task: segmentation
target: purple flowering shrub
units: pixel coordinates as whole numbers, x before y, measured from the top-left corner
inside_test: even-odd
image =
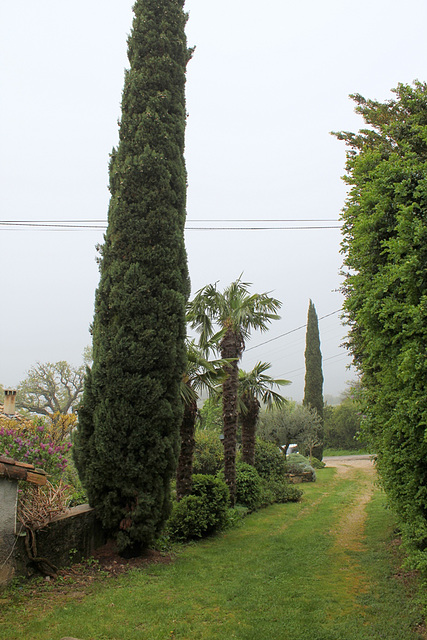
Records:
[[[71,457],[71,435],[76,423],[76,416],[71,414],[61,414],[57,413],[47,417],[7,419],[0,417],[0,453],[17,461],[32,464],[37,468],[43,469],[48,475],[48,485],[38,486],[25,482],[19,482],[18,517],[23,526],[35,528],[45,525],[54,516],[66,512],[68,507],[87,502],[86,496]]]
[[[9,426],[5,420],[0,423],[0,454],[14,459],[18,461],[32,464],[36,467],[45,470],[52,480],[59,480],[63,474],[67,466],[70,455],[71,443],[65,442],[59,443],[53,439],[46,424],[39,422],[29,429],[11,421]]]

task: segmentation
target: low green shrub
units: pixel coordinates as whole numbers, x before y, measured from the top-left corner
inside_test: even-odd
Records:
[[[195,436],[195,445],[193,461],[193,473],[198,474],[204,474],[215,475],[223,468],[224,462],[224,455],[223,446],[219,438],[219,434],[217,431],[197,430]]]
[[[325,467],[327,465],[322,461],[320,460],[313,456],[312,456],[309,462],[314,469],[321,469]]]
[[[236,466],[236,499],[237,503],[247,506],[250,511],[256,510],[261,505],[262,485],[261,479],[255,468],[248,464],[240,462]]]
[[[183,541],[206,536],[225,527],[228,521],[229,491],[223,479],[209,475],[196,474],[193,478],[192,494],[183,498],[174,505],[171,515],[167,523],[167,532],[173,540]]]
[[[269,483],[269,487],[273,494],[274,498],[274,502],[279,503],[295,502],[299,502],[304,492],[296,486],[288,483],[287,481],[272,481]]]
[[[281,449],[276,444],[257,438],[255,449],[255,468],[260,476],[267,479],[279,477],[283,477],[286,472],[286,459]]]
[[[175,503],[170,517],[167,523],[167,531],[173,540],[184,541],[193,538],[199,538],[204,535],[208,527],[208,516],[209,510],[206,501],[200,496],[189,495],[184,497],[177,503]]]

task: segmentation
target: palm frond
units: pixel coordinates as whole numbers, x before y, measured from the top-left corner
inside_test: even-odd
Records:
[[[276,391],[273,391],[274,387],[280,387],[290,384],[290,381],[282,379],[274,379],[264,373],[271,367],[271,363],[262,362],[258,362],[249,373],[242,370],[239,371],[239,395],[243,397],[246,395],[258,399],[266,405],[268,409],[275,407],[273,406],[282,407],[288,402],[283,396]]]

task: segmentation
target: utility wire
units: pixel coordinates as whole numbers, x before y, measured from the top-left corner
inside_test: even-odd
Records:
[[[322,364],[329,361],[333,359],[339,358],[343,359],[346,358],[351,357],[350,354],[345,353],[341,353],[339,354],[335,354],[334,356],[330,356],[326,358],[322,359]],[[294,373],[301,374],[305,372],[305,367],[301,367],[296,369],[277,375],[279,376],[276,377],[281,378],[287,376]]]
[[[193,223],[203,223],[207,222],[212,223],[223,222],[221,223],[230,222],[339,222],[339,219],[277,219],[279,218],[271,219],[230,219],[189,219],[186,221]],[[39,223],[100,223],[107,224],[107,219],[104,218],[100,219],[62,219],[58,220],[54,219],[44,220],[5,220],[0,222],[7,224]]]
[[[252,350],[271,342],[283,337],[291,334],[297,331],[307,327],[307,323],[298,327],[275,337],[260,343],[247,349],[245,349],[245,353]],[[335,311],[318,318],[318,320],[322,320],[326,318],[341,312],[343,310],[341,309]]]
[[[245,219],[215,220],[211,219],[209,220],[188,220],[185,229],[190,230],[210,231],[221,230],[253,231],[266,230],[308,230],[331,229],[340,229],[341,225],[326,225],[322,224],[308,225],[283,226],[283,223],[291,223],[295,222],[304,223],[338,222],[337,220],[327,219],[323,220],[305,219],[301,220],[293,219]],[[88,220],[44,220],[0,221],[0,229],[15,230],[27,228],[40,228],[56,230],[69,229],[105,229],[107,226],[107,220],[96,219]],[[255,223],[260,223],[256,226],[247,226]],[[239,226],[233,226],[232,223],[239,223]],[[227,226],[219,226],[219,224],[223,225],[227,222]],[[198,226],[209,224],[211,226]],[[276,225],[270,224],[265,223],[276,223]],[[212,223],[218,223],[213,226]],[[258,226],[262,223],[263,226]],[[281,226],[276,226],[280,223]]]

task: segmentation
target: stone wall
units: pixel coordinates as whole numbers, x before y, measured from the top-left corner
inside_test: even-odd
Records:
[[[95,550],[106,542],[99,522],[95,516],[95,511],[86,504],[71,508],[66,514],[56,517],[45,528],[35,531],[37,550],[37,556],[45,558],[58,569],[91,556]],[[17,485],[16,481],[0,479],[0,588],[5,585],[13,578],[19,576],[29,577],[37,571],[36,563],[32,562],[28,555],[25,542],[25,534],[22,530],[20,535],[16,535],[15,528]]]
[[[97,548],[105,543],[105,538],[99,522],[95,516],[95,512],[89,505],[85,504],[70,509],[66,514],[56,517],[45,528],[36,531],[37,556],[45,558],[58,569],[90,557]],[[19,537],[15,552],[16,575],[30,576],[37,569],[28,556],[24,538]]]
[[[8,582],[13,576],[15,572],[14,557],[14,553],[16,537],[15,532],[18,481],[5,478],[0,478],[0,586]]]

